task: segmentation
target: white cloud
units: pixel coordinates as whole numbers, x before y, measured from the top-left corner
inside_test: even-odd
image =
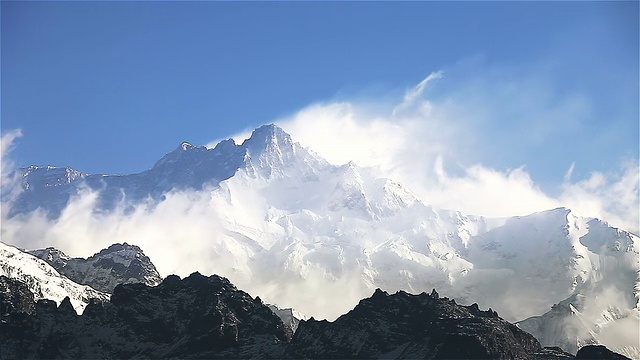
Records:
[[[575,162],[572,162],[569,168],[565,174],[563,181],[565,183],[569,183],[573,174],[573,172],[575,168]]]
[[[424,98],[425,89],[443,74],[435,71],[407,92],[399,105],[370,102],[341,102],[314,104],[277,123],[290,133],[294,139],[316,151],[332,163],[342,164],[352,160],[362,166],[380,167],[382,173],[407,185],[427,202],[438,207],[460,210],[465,213],[489,216],[523,215],[560,206],[568,207],[586,216],[598,217],[631,231],[638,233],[638,170],[637,159],[623,166],[618,173],[606,174],[595,172],[587,179],[574,179],[575,160],[565,174],[540,173],[537,177],[564,179],[558,186],[561,192],[553,194],[540,188],[527,168],[527,161],[552,161],[562,159],[551,151],[543,152],[545,147],[571,148],[573,140],[563,135],[581,127],[581,120],[590,117],[590,106],[582,95],[575,93],[552,98],[553,89],[541,80],[525,78],[520,85],[506,78],[514,72],[493,72],[485,76],[479,76],[434,100]],[[519,163],[502,159],[503,154],[516,159]],[[512,162],[506,169],[495,166],[506,162]]]
[[[405,92],[403,102],[394,109],[393,112],[394,115],[406,109],[417,102],[422,95],[427,85],[434,80],[439,79],[443,77],[443,71],[438,71],[430,74],[426,77],[414,87]]]
[[[215,207],[210,203],[211,193],[207,191],[173,191],[166,194],[166,200],[154,206],[144,202],[135,205],[135,211],[125,213],[122,206],[112,212],[104,213],[94,211],[98,193],[89,189],[82,189],[70,202],[57,219],[48,219],[45,213],[38,211],[2,219],[3,241],[29,249],[40,248],[44,246],[54,246],[65,251],[68,255],[87,257],[93,255],[98,249],[105,248],[114,243],[126,242],[140,246],[153,261],[162,275],[175,274],[185,276],[197,270],[205,274],[220,273],[232,277],[232,257],[226,258],[215,248],[223,245],[224,238],[217,220]]]
[[[7,210],[5,203],[6,201],[10,201],[18,195],[21,190],[20,186],[17,185],[20,179],[13,171],[15,169],[15,165],[9,156],[9,155],[13,148],[16,140],[22,136],[22,131],[19,129],[4,132],[0,138],[0,189],[2,193],[2,206],[1,210],[3,214]]]
[[[640,226],[640,210],[639,206],[640,186],[640,168],[636,160],[624,163],[619,171],[607,174],[599,172],[592,172],[589,178],[575,182],[571,182],[566,177],[559,201],[568,207],[573,208],[586,215],[600,218],[609,222],[613,225],[632,231],[638,234]]]
[[[22,136],[22,129],[15,129],[6,132],[1,135],[0,140],[0,154],[3,161],[7,160],[5,157],[9,152],[13,146],[16,139]]]
[[[315,104],[304,109],[288,119],[279,121],[278,124],[291,134],[292,138],[317,152],[330,162],[336,164],[342,164],[353,161],[362,166],[379,166],[385,168],[391,167],[393,159],[397,157],[399,151],[404,146],[403,141],[407,138],[410,125],[405,122],[399,122],[395,123],[381,118],[365,117],[356,105],[348,103]]]
[[[434,170],[438,176],[438,181],[424,186],[420,189],[428,201],[438,206],[456,210],[463,209],[465,213],[496,217],[530,214],[537,211],[549,209],[559,206],[559,202],[543,193],[535,184],[528,173],[522,167],[510,170],[500,171],[477,164],[466,168],[464,174],[460,176],[452,176],[447,174],[440,163],[439,168]]]

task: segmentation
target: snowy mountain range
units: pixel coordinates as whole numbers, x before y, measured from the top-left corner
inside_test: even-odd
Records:
[[[519,326],[538,329],[540,337],[550,336],[547,346],[570,343],[610,341],[607,330],[634,324],[640,300],[640,268],[637,235],[610,226],[602,220],[586,218],[564,207],[520,217],[493,219],[433,207],[400,184],[379,174],[375,169],[360,167],[353,163],[333,165],[291,139],[287,133],[273,124],[258,128],[241,145],[226,139],[212,149],[183,143],[143,173],[128,175],[90,175],[68,168],[30,166],[21,170],[21,193],[10,205],[9,218],[22,219],[43,211],[54,223],[87,191],[97,196],[90,209],[97,215],[120,214],[112,224],[124,223],[131,214],[148,217],[173,206],[174,199],[185,196],[201,206],[184,221],[175,221],[175,226],[198,225],[199,216],[207,223],[207,232],[172,228],[173,220],[156,225],[169,234],[195,233],[176,248],[169,238],[136,240],[158,245],[145,247],[161,273],[198,271],[226,276],[236,284],[270,303],[293,308],[315,317],[335,319],[377,288],[393,292],[403,290],[415,293],[435,289],[463,303],[477,302],[481,307],[491,307],[511,322],[545,314],[555,304],[573,303],[581,296],[598,300],[598,306],[621,316],[603,316],[600,311],[570,312],[565,317],[544,317],[564,321],[578,315],[590,326],[587,333],[574,334],[556,320],[537,320],[536,327],[524,321]],[[638,341],[610,347],[627,349],[627,355],[640,348]],[[25,236],[19,227],[6,242],[17,241]],[[337,301],[318,294],[341,294]],[[178,267],[164,264],[171,259]],[[174,258],[187,253],[190,257]]]

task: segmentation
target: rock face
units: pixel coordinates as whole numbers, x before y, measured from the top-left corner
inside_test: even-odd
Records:
[[[148,287],[142,284],[119,285],[115,289],[110,302],[91,301],[82,316],[77,315],[66,298],[57,309],[54,301],[42,300],[37,303],[33,316],[11,310],[0,324],[0,331],[3,335],[2,344],[2,359],[35,358],[130,358],[134,357],[155,358],[233,358],[280,357],[292,334],[275,314],[257,298],[253,299],[247,294],[235,288],[227,279],[216,276],[207,277],[195,273],[182,280],[176,276],[168,276],[158,287]],[[0,301],[7,302],[2,291]]]
[[[34,312],[35,308],[35,303],[33,294],[25,283],[11,279],[3,275],[0,275],[0,319],[3,319],[10,314],[15,313],[25,313],[30,314]]]
[[[66,277],[79,284],[88,285],[97,290],[108,293],[112,293],[116,285],[127,283],[142,283],[149,286],[156,286],[163,280],[151,261],[137,245],[121,244],[114,244],[86,259],[82,258],[71,258],[59,250],[51,247],[28,252],[44,260]]]
[[[290,358],[472,358],[501,359],[527,358],[529,354],[542,350],[540,344],[534,337],[502,319],[492,310],[482,311],[475,304],[467,307],[458,305],[452,300],[438,297],[435,291],[430,294],[411,295],[401,291],[392,296],[378,289],[372,297],[361,301],[353,310],[333,322],[310,320],[301,322],[291,344],[284,356]]]

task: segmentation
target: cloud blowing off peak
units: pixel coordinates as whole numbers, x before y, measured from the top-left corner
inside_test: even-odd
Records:
[[[353,161],[362,166],[377,167],[383,174],[403,183],[429,203],[441,208],[456,209],[465,213],[489,216],[523,215],[560,206],[569,207],[587,216],[602,218],[615,225],[638,233],[640,228],[638,155],[636,149],[632,156],[613,159],[619,165],[603,170],[588,170],[592,163],[583,149],[590,146],[590,140],[581,134],[593,130],[577,124],[594,115],[579,94],[570,94],[562,101],[552,101],[541,95],[552,84],[539,84],[540,80],[522,79],[522,89],[516,93],[510,72],[494,74],[490,79],[480,74],[470,80],[461,81],[456,75],[459,69],[453,67],[451,76],[442,71],[431,73],[415,86],[408,89],[400,100],[338,101],[311,105],[278,122],[294,139],[316,151],[333,164],[342,164]],[[524,111],[513,117],[514,109],[502,103],[519,104]],[[576,168],[588,169],[577,174]],[[562,138],[552,133],[566,133]],[[448,85],[449,77],[455,86]]]

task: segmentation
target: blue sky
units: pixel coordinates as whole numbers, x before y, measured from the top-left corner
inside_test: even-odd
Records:
[[[421,124],[413,133],[423,137],[396,140],[353,139],[359,146],[386,149],[391,141],[404,149],[394,153],[406,157],[412,143],[428,142],[434,146],[415,146],[414,160],[423,158],[429,169],[443,162],[449,177],[469,175],[469,169],[478,164],[507,176],[515,169],[524,169],[536,186],[551,196],[559,196],[568,177],[578,181],[590,181],[595,171],[613,183],[638,162],[638,2],[243,2],[1,2],[2,26],[1,131],[23,130],[11,156],[16,165],[66,165],[87,173],[130,173],[143,171],[183,141],[205,145],[266,123],[279,122],[305,145],[328,148],[336,136],[316,137],[307,130],[336,125],[308,118],[309,113],[322,117],[332,104],[349,104],[354,113],[352,130],[369,137],[380,126],[408,127],[408,119]],[[391,115],[420,81],[436,71],[443,74],[420,91],[421,107],[403,118]],[[423,105],[434,109],[428,114]]]

